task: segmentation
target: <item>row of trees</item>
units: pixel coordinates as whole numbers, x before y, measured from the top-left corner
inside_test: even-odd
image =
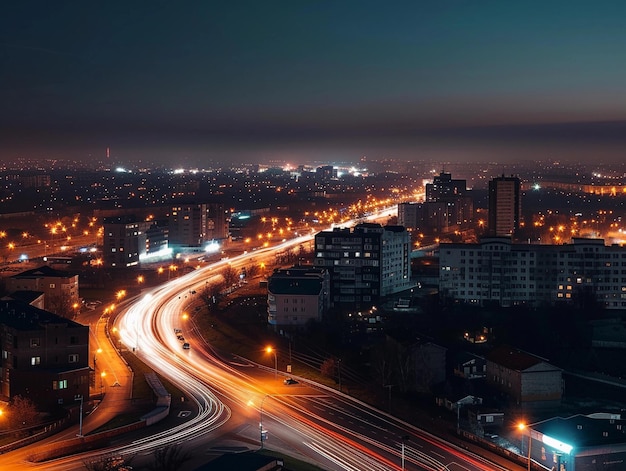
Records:
[[[153,450],[151,462],[147,464],[146,468],[150,471],[177,471],[181,469],[182,465],[191,459],[191,455],[182,449],[181,445],[173,445]],[[133,469],[132,465],[133,457],[125,457],[113,454],[107,454],[96,459],[88,460],[83,463],[87,471],[128,471]]]

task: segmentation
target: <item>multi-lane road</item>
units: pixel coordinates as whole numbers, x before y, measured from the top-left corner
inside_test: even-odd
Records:
[[[215,272],[215,267],[206,267],[177,279],[146,294],[117,319],[123,342],[134,349],[142,360],[183,389],[196,400],[200,413],[196,419],[187,423],[185,428],[162,438],[162,443],[182,441],[189,450],[205,449],[220,428],[228,430],[244,439],[260,439],[259,422],[268,433],[266,445],[308,460],[327,470],[385,470],[402,469],[402,460],[406,470],[489,470],[502,469],[480,457],[438,439],[422,428],[411,425],[333,390],[300,381],[297,385],[283,385],[282,376],[276,377],[274,369],[254,364],[245,360],[216,354],[204,340],[193,324],[193,319],[182,320],[181,314],[186,308],[194,291],[199,292]],[[249,262],[249,257],[254,256],[257,260],[272,256],[274,248],[232,258],[227,262],[236,268]],[[184,349],[174,330],[180,328],[191,349]],[[304,239],[287,242],[294,245],[302,243]],[[148,441],[146,447],[156,445]]]
[[[232,356],[216,353],[198,331],[192,317],[185,320],[180,316],[194,300],[194,292],[199,293],[225,263],[236,269],[248,265],[254,256],[254,264],[273,258],[275,253],[311,241],[309,235],[292,239],[277,247],[262,249],[221,261],[170,281],[166,284],[146,291],[118,315],[116,327],[120,332],[123,343],[153,369],[177,385],[195,402],[196,415],[174,427],[127,444],[119,445],[107,451],[121,455],[144,455],[164,445],[179,444],[190,453],[203,455],[225,436],[250,448],[264,446],[315,464],[324,470],[372,470],[489,471],[509,469],[490,462],[478,455],[446,442],[428,433],[428,424],[410,424],[358,401],[335,390],[301,380],[297,384],[285,385],[274,369]],[[52,469],[80,469],[88,454],[30,467]],[[10,454],[0,457],[0,466],[9,462],[15,467],[28,453]],[[191,348],[184,350],[175,330],[180,329]],[[267,431],[267,441],[261,441],[262,431]]]

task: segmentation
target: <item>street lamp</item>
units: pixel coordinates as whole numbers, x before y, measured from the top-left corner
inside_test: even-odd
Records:
[[[96,369],[97,355],[98,355],[103,352],[101,348],[98,348],[96,352],[96,354],[94,354],[93,362],[94,366],[94,372]]]
[[[75,395],[74,397],[75,401],[80,401],[79,418],[79,432],[77,436],[82,438],[83,436],[83,399],[84,401],[83,395]]]
[[[528,450],[527,467],[528,471],[531,471],[531,452],[532,438],[529,429],[528,434]],[[523,438],[526,433],[525,431],[527,427],[525,423],[519,423],[518,425],[518,429],[523,432],[521,440],[523,446]]]
[[[406,470],[405,469],[405,446],[406,442],[410,440],[410,436],[405,434],[402,438],[401,449],[402,453],[401,458],[401,467],[402,471]]]
[[[104,371],[102,371],[100,375],[101,379],[101,397],[103,397],[103,382],[106,375],[106,372]]]
[[[266,353],[272,353],[274,354],[275,366],[275,378],[277,378],[277,354],[275,349],[274,349],[270,346],[266,347]]]
[[[259,424],[260,438],[260,446],[262,450],[264,447],[264,442],[267,438],[267,433],[268,432],[263,429],[263,407],[265,400],[271,395],[267,394],[263,397],[263,398],[260,405],[260,420]]]

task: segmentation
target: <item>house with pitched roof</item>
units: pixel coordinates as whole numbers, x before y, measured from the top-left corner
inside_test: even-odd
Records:
[[[522,407],[552,406],[560,404],[563,391],[562,369],[551,364],[545,359],[507,345],[503,345],[493,349],[486,357],[486,375],[487,383],[496,389],[507,399],[509,404]]]

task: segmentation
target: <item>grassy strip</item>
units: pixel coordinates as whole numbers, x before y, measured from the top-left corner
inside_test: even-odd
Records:
[[[150,400],[152,397],[152,390],[144,378],[144,374],[153,372],[154,371],[131,352],[123,350],[122,355],[133,371],[134,375],[132,389],[132,398],[138,400]],[[119,415],[92,432],[97,433],[131,424],[140,420],[141,416],[150,411],[151,407],[139,407],[139,409],[131,412]],[[186,395],[181,390],[172,383],[158,374],[159,379],[168,392],[174,397],[181,397]]]

